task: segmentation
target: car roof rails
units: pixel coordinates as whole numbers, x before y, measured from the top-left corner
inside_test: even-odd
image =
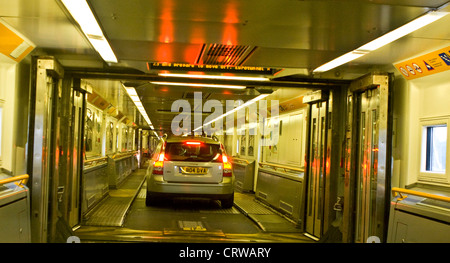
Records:
[[[219,142],[219,138],[215,135],[212,135],[212,139],[218,142]]]
[[[164,140],[166,140],[168,136],[168,135],[169,134],[165,133],[162,138]]]

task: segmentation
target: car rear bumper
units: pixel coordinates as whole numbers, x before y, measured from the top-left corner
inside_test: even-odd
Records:
[[[147,180],[147,192],[149,195],[161,197],[206,197],[210,198],[219,199],[228,197],[234,193],[234,177],[224,178],[223,182],[219,183],[181,183],[167,182],[159,178],[149,177]]]

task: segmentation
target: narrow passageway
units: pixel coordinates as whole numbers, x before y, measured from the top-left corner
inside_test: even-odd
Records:
[[[115,189],[110,190],[109,195],[96,209],[88,214],[83,224],[75,233],[83,242],[128,242],[133,241],[146,242],[163,241],[170,242],[178,240],[192,239],[201,242],[240,242],[253,241],[276,242],[313,242],[312,240],[303,236],[301,231],[290,221],[263,204],[255,200],[253,193],[235,193],[235,205],[231,208],[222,208],[219,201],[215,200],[196,198],[178,198],[165,200],[158,205],[150,206],[145,205],[146,184],[145,179],[145,169],[138,169],[127,178],[122,185]]]

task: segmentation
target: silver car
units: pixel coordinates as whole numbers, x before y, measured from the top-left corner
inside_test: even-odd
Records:
[[[219,141],[205,137],[173,137],[168,139],[163,139],[158,145],[149,165],[147,172],[147,188],[146,205],[153,205],[163,198],[172,197],[204,197],[220,200],[222,208],[228,208],[232,207],[234,200],[234,182],[235,180],[230,161],[227,156],[223,145]]]

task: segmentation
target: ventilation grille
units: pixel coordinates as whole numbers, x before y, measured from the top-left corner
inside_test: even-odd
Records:
[[[212,44],[204,44],[201,54],[197,60],[197,64],[214,65],[218,65],[239,66],[243,64],[248,58],[257,48],[253,46],[239,45],[234,45]]]
[[[293,212],[293,206],[285,202],[280,200],[279,203],[279,208],[289,213],[290,214],[294,213]]]
[[[263,192],[259,191],[258,194],[259,197],[263,199],[267,199],[267,194]]]

